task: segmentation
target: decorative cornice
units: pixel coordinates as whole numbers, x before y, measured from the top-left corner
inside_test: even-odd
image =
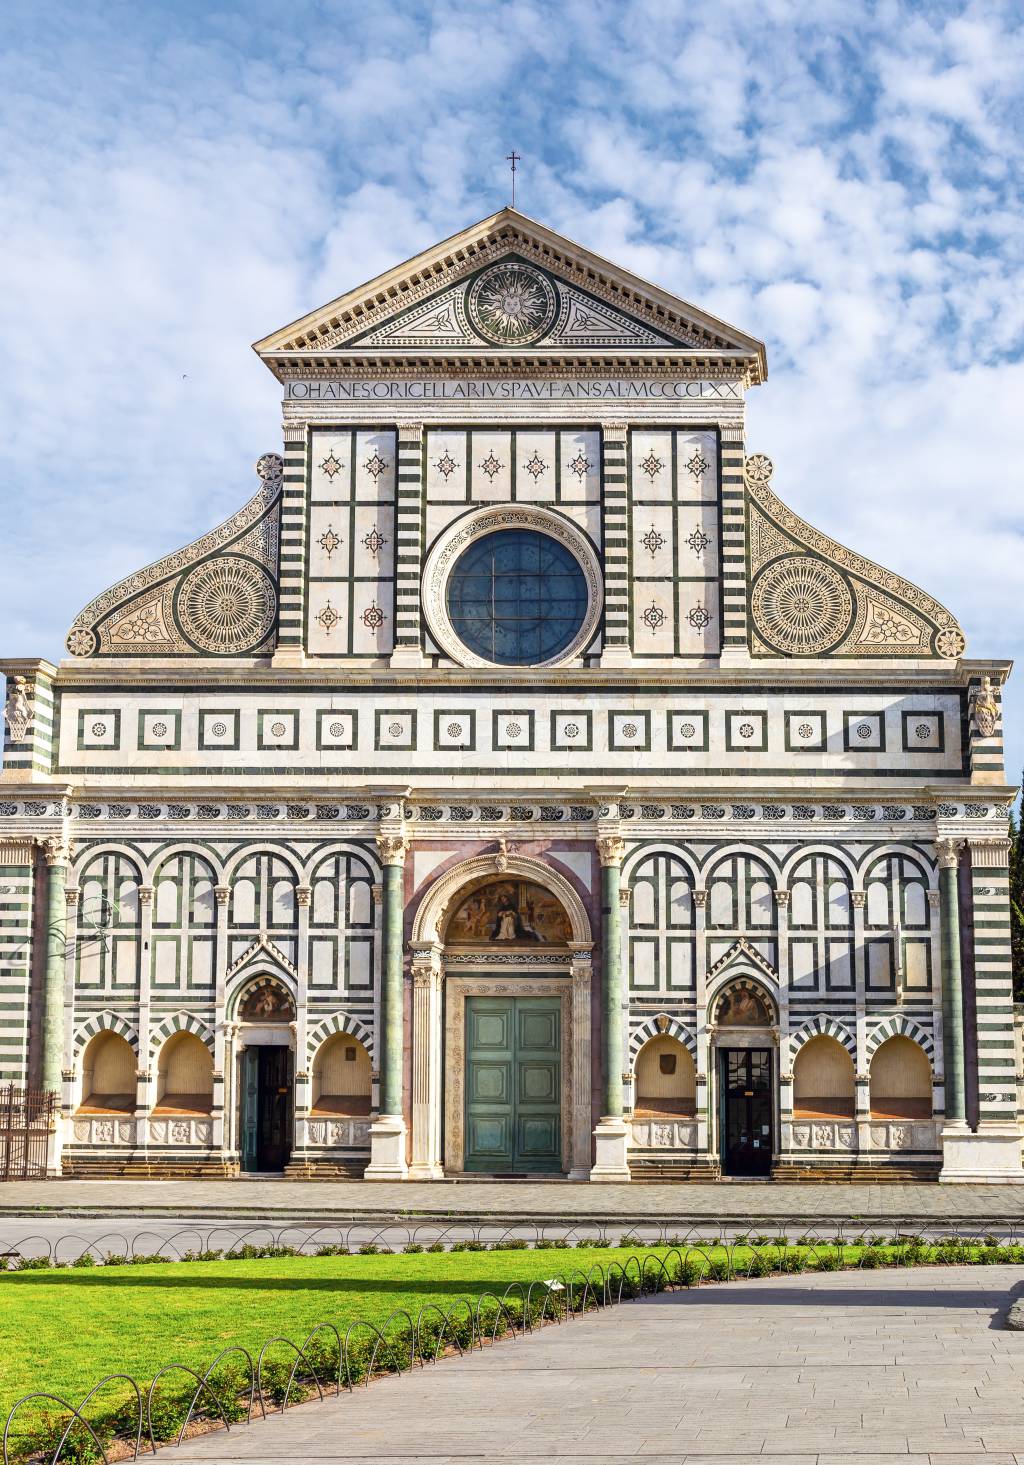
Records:
[[[415,304],[424,302],[511,253],[637,320],[649,324],[660,337],[675,338],[678,347],[733,350],[747,359],[760,378],[766,371],[763,344],[508,207],[462,231],[255,344],[254,348],[270,365],[279,353],[318,351],[339,347],[376,329],[384,321]],[[480,352],[487,352],[486,342],[480,341]]]

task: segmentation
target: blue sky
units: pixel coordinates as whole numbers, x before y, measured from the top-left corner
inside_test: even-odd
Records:
[[[250,495],[255,457],[279,442],[278,389],[248,343],[508,202],[506,152],[522,153],[519,201],[525,212],[768,341],[770,381],[748,399],[748,449],[771,454],[778,493],[819,527],[924,585],[962,619],[972,656],[1015,656],[1021,643],[1022,476],[1016,442],[1024,401],[1021,178],[1024,23],[1019,5],[718,0],[712,8],[663,0],[470,0],[263,4],[106,3],[9,8],[0,24],[0,172],[6,486],[0,613],[4,653],[57,657],[76,610],[106,585],[211,527]],[[1010,772],[1024,760],[1024,733],[1009,727]],[[1024,704],[1024,674],[1006,699],[1017,724]]]

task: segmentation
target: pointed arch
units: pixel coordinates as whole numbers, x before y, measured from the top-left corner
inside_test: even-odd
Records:
[[[73,1054],[77,1058],[94,1036],[101,1032],[112,1032],[125,1039],[138,1057],[139,1049],[139,1038],[137,1028],[123,1016],[110,1010],[106,1010],[90,1016],[76,1027],[73,1045]]]
[[[866,1042],[866,1055],[869,1060],[880,1046],[891,1037],[902,1036],[909,1038],[922,1048],[931,1062],[934,1062],[935,1054],[934,1040],[930,1032],[921,1025],[902,1014],[898,1014],[887,1018],[875,1026],[868,1035]]]
[[[802,1024],[790,1037],[790,1053],[793,1060],[804,1045],[815,1037],[826,1036],[834,1039],[844,1047],[852,1059],[856,1063],[856,1037],[847,1026],[832,1017],[819,1014]]]
[[[188,1032],[198,1037],[213,1055],[215,1040],[213,1029],[193,1014],[183,1011],[178,1011],[164,1018],[150,1034],[150,1054],[155,1056],[165,1043],[178,1032]]]
[[[696,1039],[692,1030],[676,1018],[663,1014],[648,1018],[630,1036],[629,1049],[630,1068],[634,1067],[641,1049],[653,1038],[664,1036],[672,1037],[685,1046],[695,1060],[697,1053]],[[665,1023],[664,1027],[660,1026],[661,1021]]]
[[[358,1040],[366,1050],[372,1062],[375,1056],[373,1031],[369,1026],[353,1015],[341,1012],[333,1014],[319,1023],[307,1036],[307,1058],[311,1061],[320,1047],[333,1036],[339,1033],[343,1033]]]

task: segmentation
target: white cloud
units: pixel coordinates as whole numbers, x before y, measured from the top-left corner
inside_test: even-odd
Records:
[[[1024,40],[1018,9],[998,0],[954,5],[724,0],[705,12],[652,0],[571,0],[553,7],[526,0],[297,1],[285,12],[263,0],[205,10],[74,6],[64,0],[9,27],[0,158],[5,200],[0,236],[6,268],[0,322],[7,358],[5,567],[0,602],[6,652],[56,655],[74,612],[104,585],[202,531],[249,495],[252,460],[278,438],[277,390],[247,343],[498,207],[507,199],[506,151],[518,148],[523,210],[767,340],[772,379],[750,396],[750,443],[775,457],[780,493],[822,527],[925,584],[965,620],[974,654],[1013,654],[1022,633],[1018,589],[1022,520],[1016,446],[1024,314],[1019,87]],[[1024,737],[1012,732],[1011,765],[1024,758]]]

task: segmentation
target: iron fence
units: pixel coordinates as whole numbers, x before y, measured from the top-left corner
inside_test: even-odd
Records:
[[[52,1092],[16,1086],[12,1083],[0,1087],[0,1181],[45,1177],[49,1139],[55,1122],[58,1095]]]

